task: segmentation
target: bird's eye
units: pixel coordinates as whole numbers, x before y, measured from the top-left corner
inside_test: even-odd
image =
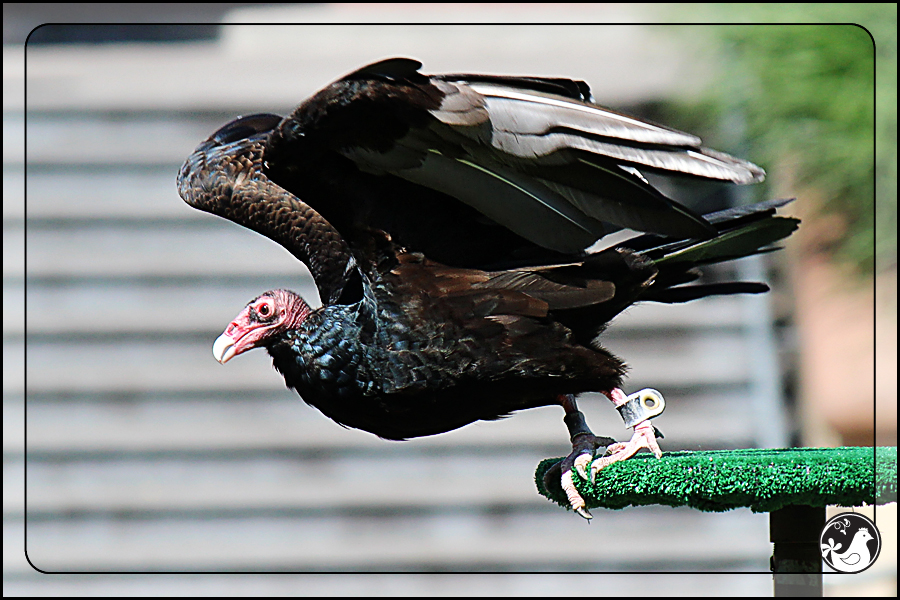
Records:
[[[270,315],[270,308],[268,304],[264,303],[257,308],[258,312],[261,316],[265,317]]]

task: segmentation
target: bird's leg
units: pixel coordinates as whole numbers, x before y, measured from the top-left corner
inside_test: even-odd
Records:
[[[657,458],[661,458],[662,452],[656,440],[657,437],[662,438],[663,434],[650,424],[649,419],[659,415],[665,407],[663,396],[654,390],[644,390],[627,397],[619,387],[604,393],[615,405],[626,424],[634,428],[634,434],[628,442],[620,442],[609,445],[604,456],[595,461],[591,465],[591,481],[595,478],[597,472],[610,464],[630,458],[642,448],[646,448],[652,451]]]
[[[549,469],[545,475],[545,486],[549,487],[548,482],[555,476],[560,478],[561,487],[566,494],[572,509],[585,519],[592,519],[591,513],[586,509],[584,500],[574,485],[572,470],[574,468],[583,478],[587,479],[587,467],[593,459],[595,452],[598,448],[608,446],[616,441],[611,438],[595,436],[588,427],[585,421],[584,416],[577,408],[574,397],[570,395],[560,395],[559,400],[566,413],[564,420],[569,431],[573,450],[567,457]]]

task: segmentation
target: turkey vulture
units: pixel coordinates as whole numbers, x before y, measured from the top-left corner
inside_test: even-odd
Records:
[[[599,345],[598,337],[613,317],[637,301],[680,302],[717,294],[758,293],[768,289],[764,284],[739,282],[688,285],[701,275],[696,267],[764,252],[795,229],[798,221],[774,215],[782,200],[700,216],[662,195],[639,170],[744,184],[761,181],[765,172],[751,163],[700,146],[699,138],[593,105],[588,84],[570,79],[462,74],[423,76],[419,61],[393,57],[356,70],[314,94],[286,117],[262,113],[235,119],[201,143],[179,171],[178,192],[189,205],[234,221],[275,241],[309,267],[324,306],[314,311],[297,293],[282,289],[268,291],[251,301],[214,343],[214,357],[222,363],[255,347],[266,347],[288,387],[335,422],[394,440],[439,434],[479,420],[493,420],[522,409],[561,404],[574,450],[552,473],[578,513],[590,517],[572,482],[572,468],[583,474],[598,448],[609,447],[591,471],[647,448],[661,455],[650,420],[633,419],[634,436],[627,444],[591,434],[575,404],[575,394],[602,391],[622,410],[631,405],[621,388],[625,364]],[[635,236],[597,252],[585,252],[599,239],[622,228],[635,231]]]

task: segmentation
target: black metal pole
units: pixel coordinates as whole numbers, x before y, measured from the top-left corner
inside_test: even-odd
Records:
[[[825,523],[825,507],[814,507],[802,505],[791,505],[770,513],[770,541],[774,543],[771,565],[774,581],[774,595],[794,597],[821,597],[823,593],[822,560],[819,538]]]

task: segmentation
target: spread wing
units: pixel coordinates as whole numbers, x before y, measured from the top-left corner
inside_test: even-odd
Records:
[[[565,79],[479,75],[422,75],[419,61],[397,58],[378,62],[348,74],[309,98],[284,119],[271,114],[245,117],[226,125],[198,147],[179,173],[179,192],[189,204],[246,226],[278,242],[309,266],[325,304],[359,299],[353,283],[361,276],[387,273],[402,252],[417,252],[438,263],[493,272],[524,267],[560,264],[583,258],[583,250],[605,235],[623,227],[678,239],[707,239],[717,236],[716,226],[669,199],[646,182],[639,169],[741,183],[760,181],[764,172],[753,164],[701,147],[699,138],[593,105],[586,83]],[[507,274],[494,282],[522,287],[524,274]]]
[[[645,180],[638,169],[742,183],[762,180],[763,171],[750,163],[701,147],[699,138],[590,104],[587,84],[568,80],[478,75],[421,75],[417,60],[389,59],[363,68],[340,79],[305,101],[276,128],[266,149],[270,175],[290,189],[321,193],[310,180],[326,173],[333,179],[349,174],[353,184],[367,187],[365,195],[348,191],[313,204],[340,228],[380,227],[409,249],[422,251],[429,257],[451,263],[431,250],[437,243],[421,239],[415,217],[432,223],[430,237],[444,237],[442,223],[453,217],[476,227],[478,236],[491,237],[501,228],[516,235],[486,246],[484,256],[464,264],[480,266],[505,255],[524,254],[527,245],[563,254],[577,254],[608,233],[623,227],[677,237],[710,238],[716,231],[704,219],[665,197]]]

